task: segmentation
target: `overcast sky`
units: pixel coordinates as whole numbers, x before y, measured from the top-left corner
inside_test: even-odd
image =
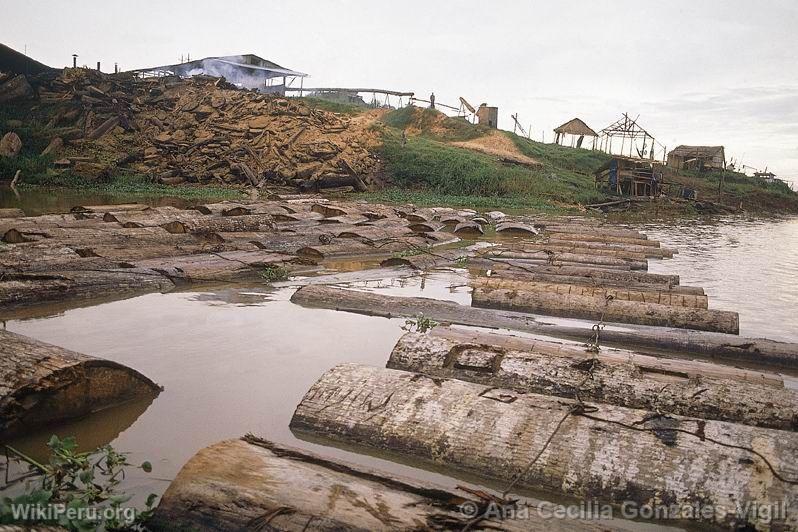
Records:
[[[71,53],[77,53],[81,64],[95,65],[99,60],[107,72],[116,61],[123,70],[172,63],[187,53],[193,58],[254,53],[286,67],[311,74],[305,86],[364,86],[413,91],[425,98],[433,89],[439,102],[458,105],[458,95],[477,105],[483,102],[500,107],[499,127],[512,130],[511,114],[517,112],[523,125],[532,124],[533,138],[552,140],[552,128],[578,115],[597,131],[627,112],[669,149],[679,144],[725,144],[727,156],[752,167],[769,169],[798,183],[798,3],[792,0],[724,1],[611,1],[607,0],[533,1],[414,1],[392,2],[360,1],[145,1],[87,0],[83,1],[3,0],[0,41],[54,67],[71,64]]]

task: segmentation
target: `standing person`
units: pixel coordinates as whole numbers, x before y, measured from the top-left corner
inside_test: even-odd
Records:
[[[435,109],[435,96],[433,91],[430,96],[430,107],[431,109]]]

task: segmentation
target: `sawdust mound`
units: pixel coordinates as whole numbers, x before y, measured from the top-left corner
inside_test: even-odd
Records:
[[[503,132],[493,130],[485,136],[466,141],[456,142],[451,142],[452,145],[465,148],[483,153],[488,155],[495,156],[503,161],[533,167],[542,165],[540,162],[521,153],[511,139],[506,136]]]

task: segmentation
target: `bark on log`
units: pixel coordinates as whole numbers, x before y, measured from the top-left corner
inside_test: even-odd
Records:
[[[458,235],[475,237],[484,235],[484,231],[482,227],[479,223],[468,221],[464,221],[456,224],[453,229],[453,232]]]
[[[550,238],[540,244],[547,244],[561,246],[572,246],[580,248],[612,250],[620,250],[643,254],[646,258],[672,258],[675,250],[671,249],[651,246],[604,242],[596,242],[578,241]]]
[[[512,271],[558,275],[577,276],[588,279],[605,280],[620,282],[629,282],[657,284],[669,286],[679,285],[679,275],[658,274],[636,271],[627,271],[615,269],[592,268],[584,266],[564,265],[549,265],[544,263],[534,264],[502,259],[488,259],[476,257],[472,263],[482,265],[503,267]]]
[[[148,378],[130,368],[113,362],[84,355],[0,329],[0,434],[4,438],[12,437],[42,426],[64,420],[83,416],[95,411],[136,398],[153,397],[159,393],[160,388]]]
[[[539,282],[547,282],[567,284],[574,284],[596,288],[627,288],[631,290],[648,291],[659,291],[667,293],[688,295],[705,296],[704,291],[701,287],[671,286],[667,284],[645,283],[629,281],[621,281],[544,273],[535,273],[493,262],[477,259],[470,259],[469,264],[479,271],[491,270],[490,278],[504,280]]]
[[[591,262],[581,262],[567,261],[551,258],[533,258],[517,259],[498,257],[492,257],[486,254],[485,258],[519,267],[566,267],[587,268],[592,270],[613,271],[623,271],[628,272],[632,270],[630,264],[618,264],[614,265],[606,264],[598,264]]]
[[[571,253],[567,252],[541,251],[520,252],[497,250],[499,251],[488,251],[484,256],[494,258],[504,258],[522,261],[528,260],[550,262],[565,262],[586,264],[604,266],[618,266],[622,267],[627,266],[632,270],[648,270],[648,264],[644,257],[642,260],[633,260],[597,255]]]
[[[565,240],[579,242],[591,242],[610,243],[629,244],[639,246],[660,247],[660,241],[648,240],[645,236],[637,238],[610,236],[604,234],[586,233],[552,232],[547,235],[550,239]]]
[[[462,530],[469,522],[459,509],[465,503],[480,503],[433,485],[394,477],[380,472],[326,459],[307,451],[285,447],[250,435],[238,440],[224,441],[201,450],[183,467],[164,495],[153,517],[147,524],[151,530],[180,530],[213,531],[227,530],[316,531],[375,531]],[[484,520],[473,529],[520,531],[544,527],[548,530],[602,530],[602,523],[548,519],[539,516],[534,509],[526,508],[530,519]]]
[[[106,271],[60,271],[53,273],[7,273],[0,275],[0,308],[6,309],[66,300],[83,300],[116,296],[130,296],[153,292],[166,292],[174,288],[174,284],[168,279],[154,271],[127,269],[115,269]]]
[[[426,298],[389,296],[376,293],[321,286],[309,286],[300,289],[292,295],[291,302],[308,307],[330,309],[384,317],[412,317],[421,313],[434,321],[489,328],[505,328],[518,331],[569,339],[580,342],[593,342],[594,332],[589,326],[562,325],[539,321],[529,314],[506,311],[475,308],[451,302]],[[619,328],[608,326],[600,333],[600,344],[624,348],[632,347],[651,348],[668,352],[681,353],[685,356],[709,358],[721,363],[745,363],[752,366],[768,365],[791,368],[798,367],[798,344],[759,338],[749,338],[719,333],[629,325]]]
[[[520,236],[537,235],[538,231],[534,226],[527,224],[505,222],[501,222],[496,225],[495,230],[497,234],[506,235],[518,235]]]
[[[270,265],[283,265],[291,261],[293,257],[264,250],[256,251],[235,251],[215,253],[196,254],[177,257],[163,257],[138,261],[133,264],[139,268],[152,270],[161,274],[174,282],[196,282],[230,280],[256,276],[262,269]]]
[[[611,228],[604,226],[588,226],[581,224],[550,224],[535,224],[542,226],[544,234],[574,234],[616,238],[623,238],[639,240],[648,240],[647,235],[634,230]]]
[[[131,211],[143,211],[152,208],[145,204],[131,203],[129,204],[95,205],[77,206],[73,207],[69,212],[78,213],[89,213],[87,212],[96,213],[114,212]]]
[[[735,526],[733,509],[739,504],[780,505],[786,517],[776,518],[776,526],[798,527],[798,485],[781,481],[769,467],[788,480],[798,479],[798,434],[716,421],[654,415],[648,411],[605,405],[584,404],[537,394],[522,394],[452,379],[443,380],[407,372],[349,364],[328,370],[310,389],[297,407],[290,428],[354,444],[401,452],[437,465],[460,469],[522,488],[536,489],[616,503],[691,505],[697,503],[730,510],[730,514],[716,517],[720,526]],[[753,526],[775,526],[760,515],[748,516]]]
[[[173,221],[160,225],[170,233],[196,233],[225,232],[236,232],[240,231],[255,232],[262,230],[273,229],[273,217],[269,215],[249,215],[247,216],[225,217],[210,217],[206,216],[200,218],[177,221]]]
[[[639,262],[645,261],[647,257],[644,253],[633,251],[615,249],[593,248],[582,247],[566,243],[559,245],[541,242],[542,243],[533,243],[529,242],[516,246],[506,246],[505,249],[492,251],[495,255],[496,253],[508,256],[519,255],[515,258],[524,258],[536,253],[550,251],[554,253],[567,253],[588,256],[593,255],[623,259],[627,259]]]
[[[494,308],[600,321],[692,329],[697,330],[735,334],[739,334],[739,315],[735,312],[707,309],[691,308],[587,296],[582,295],[527,291],[488,287],[475,288],[472,294],[472,305],[485,308]]]
[[[708,309],[708,298],[704,295],[691,295],[676,293],[671,291],[645,290],[637,290],[629,288],[601,287],[565,283],[507,279],[493,277],[483,278],[472,279],[471,285],[476,288],[495,288],[513,290],[552,293],[562,295],[575,295],[595,297],[603,299],[609,296],[617,300],[702,309]]]
[[[6,219],[11,218],[18,218],[26,216],[25,212],[21,209],[15,208],[0,208],[0,218]]]
[[[785,388],[783,379],[775,374],[757,373],[698,362],[661,359],[629,352],[605,349],[595,355],[581,346],[494,334],[437,327],[427,334],[407,333],[398,341],[391,354],[387,368],[424,373],[436,377],[456,379],[526,392],[580,399],[677,415],[698,417],[791,431],[798,430],[798,391]]]

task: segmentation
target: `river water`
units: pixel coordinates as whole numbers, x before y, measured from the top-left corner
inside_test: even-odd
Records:
[[[294,288],[271,289],[266,285],[238,286],[154,294],[80,308],[44,308],[20,318],[0,310],[7,329],[70,349],[130,365],[165,387],[155,401],[133,403],[30,435],[13,443],[36,457],[44,455],[44,443],[50,434],[75,435],[84,449],[107,443],[130,454],[131,462],[152,461],[155,470],[149,475],[133,471],[123,486],[140,500],[149,492],[162,493],[186,461],[201,448],[224,439],[239,437],[249,432],[265,438],[405,476],[429,480],[453,489],[465,480],[484,486],[490,483],[385,454],[369,455],[315,443],[291,433],[288,427],[295,405],[324,371],[341,362],[354,362],[384,367],[394,343],[402,334],[404,321],[295,306],[289,300]],[[703,286],[710,298],[710,307],[739,311],[742,336],[763,336],[798,342],[798,218],[762,221],[733,218],[714,223],[698,220],[643,225],[649,236],[681,251],[670,260],[651,260],[651,272],[680,273],[683,285]],[[400,295],[449,299],[468,305],[470,301],[464,270],[434,272],[409,278],[354,283],[354,287]]]

